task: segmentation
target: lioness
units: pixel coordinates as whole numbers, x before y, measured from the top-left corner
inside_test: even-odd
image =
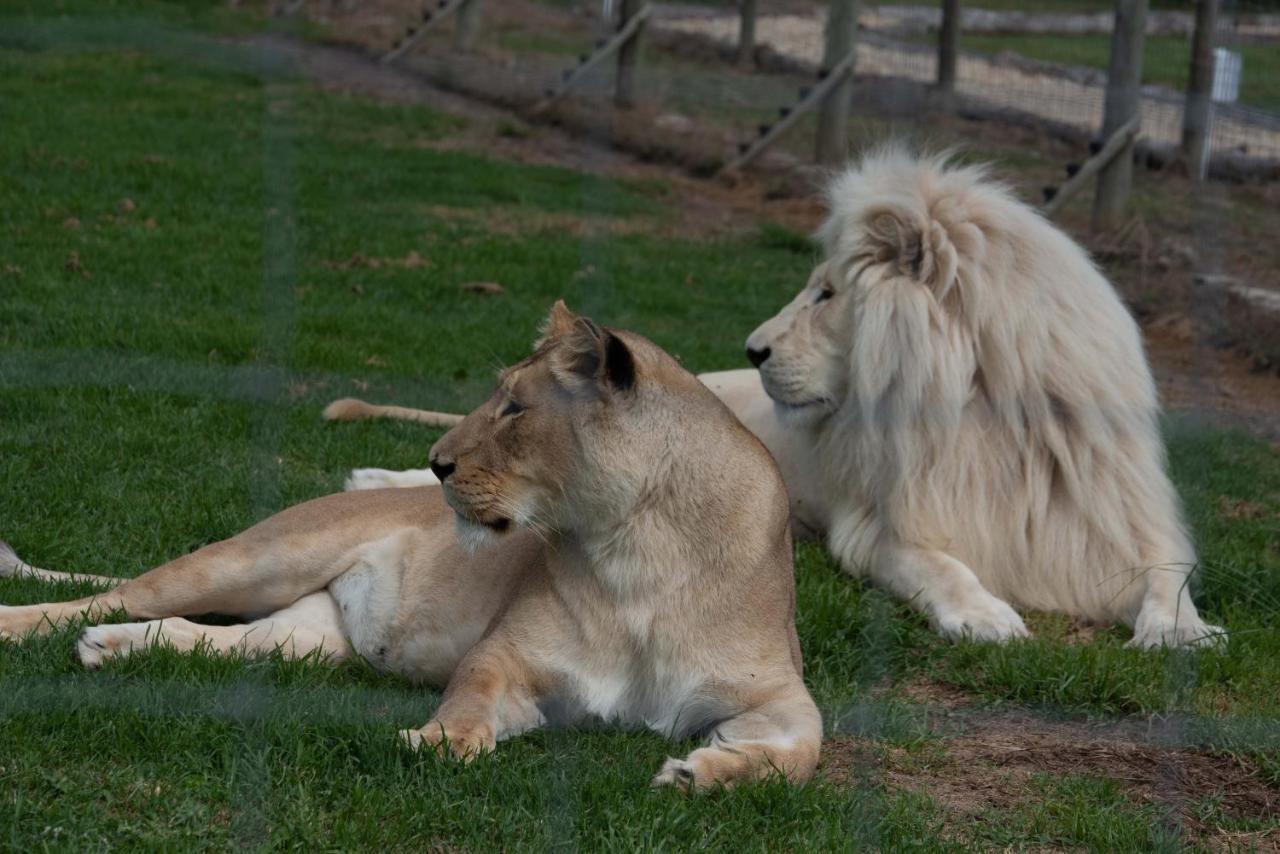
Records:
[[[448,688],[432,720],[401,735],[412,745],[442,746],[464,758],[492,749],[497,741],[546,724],[567,725],[589,716],[645,725],[673,737],[706,732],[711,740],[684,759],[668,759],[652,783],[706,788],[781,774],[798,783],[815,773],[821,737],[821,718],[800,677],[786,489],[766,450],[709,391],[657,346],[631,333],[602,328],[556,303],[532,357],[502,371],[496,393],[433,446],[429,461],[444,486],[341,493],[294,506],[230,539],[204,547],[101,594],[71,602],[0,608],[0,632],[16,636],[82,616],[95,620],[115,610],[149,621],[89,627],[79,642],[79,656],[89,667],[162,641],[187,650],[204,641],[217,650],[278,648],[289,656],[322,650],[337,659],[355,652],[379,668]],[[200,626],[177,616],[211,612],[266,616],[242,626]],[[5,569],[58,578],[20,563],[9,550]]]
[[[721,372],[700,377],[770,449],[785,477],[797,530],[820,535],[847,572],[868,577],[914,603],[944,637],[1002,641],[1029,633],[1015,607],[1063,612],[1098,622],[1120,621],[1133,627],[1133,646],[1196,644],[1222,636],[1198,616],[1187,585],[1196,560],[1165,465],[1156,392],[1138,329],[1110,284],[1076,243],[978,168],[889,149],[869,156],[832,180],[827,193],[830,215],[819,233],[827,255],[792,302],[747,338],[747,357],[759,369]],[[431,472],[353,471],[347,488],[420,484]],[[404,416],[404,412],[339,400],[326,411],[327,417]],[[426,412],[428,422],[447,423],[448,416]]]

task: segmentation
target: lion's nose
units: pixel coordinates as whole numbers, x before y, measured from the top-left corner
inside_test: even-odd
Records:
[[[431,470],[439,481],[443,482],[456,470],[456,464],[452,461],[439,456],[435,456],[430,459],[429,464]]]
[[[758,350],[747,346],[746,351],[747,357],[752,364],[758,368],[771,356],[771,348],[767,347]]]

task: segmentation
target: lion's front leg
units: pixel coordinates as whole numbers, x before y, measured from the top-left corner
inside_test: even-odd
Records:
[[[673,785],[685,789],[704,790],[718,786],[731,787],[737,784],[779,775],[794,783],[802,783],[810,779],[816,771],[821,746],[822,728],[820,713],[798,676],[793,684],[788,685],[771,699],[721,723],[714,730],[707,746],[696,750],[683,759],[668,758],[652,782],[653,786]]]
[[[539,708],[536,686],[540,682],[529,665],[506,643],[491,639],[474,648],[462,661],[450,682],[435,716],[421,728],[401,731],[400,735],[412,749],[446,747],[455,756],[468,761],[491,750],[503,739],[543,725],[545,720]]]
[[[1030,635],[1023,621],[1010,605],[989,592],[970,568],[959,560],[941,551],[900,547],[887,549],[873,559],[871,569],[872,578],[923,611],[939,634],[954,641],[963,638],[979,641],[1004,641]]]

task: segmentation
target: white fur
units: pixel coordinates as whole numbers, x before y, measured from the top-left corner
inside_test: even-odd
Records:
[[[470,554],[475,554],[483,548],[497,541],[498,535],[489,528],[481,524],[466,519],[460,515],[455,515],[454,522],[455,534],[460,545]]]
[[[764,389],[777,405],[767,416],[753,400],[733,406],[776,455],[791,488],[824,505],[811,509],[833,553],[850,572],[867,575],[918,605],[944,636],[1000,640],[1027,634],[1010,604],[1135,626],[1134,644],[1145,647],[1201,641],[1220,631],[1201,622],[1185,585],[1195,559],[1165,467],[1155,390],[1137,328],[1111,286],[1074,242],[978,169],[889,150],[869,157],[833,180],[828,193],[831,214],[820,233],[829,256],[794,301],[750,336],[748,347],[772,351],[760,370]]]
[[[388,488],[409,488],[423,486],[439,485],[440,481],[430,469],[396,471],[374,468],[353,469],[344,483],[344,491],[351,491]]]

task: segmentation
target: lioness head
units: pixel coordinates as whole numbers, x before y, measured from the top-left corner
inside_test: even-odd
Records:
[[[952,319],[966,313],[959,310],[966,279],[961,270],[983,253],[982,200],[972,188],[977,168],[949,166],[944,158],[921,161],[898,151],[874,154],[835,179],[828,188],[829,217],[818,233],[828,257],[814,269],[802,291],[774,317],[761,324],[746,340],[747,357],[760,371],[762,382],[782,418],[803,424],[819,424],[853,398],[872,409],[886,392],[919,390],[897,388],[925,381],[943,361],[948,371],[965,359],[945,351],[958,349]],[[965,307],[971,322],[974,304]]]
[[[530,357],[501,371],[494,395],[433,445],[429,461],[458,520],[460,535],[473,544],[514,524],[544,531],[575,527],[573,496],[588,491],[602,503],[626,484],[626,470],[647,465],[646,459],[660,454],[659,439],[643,428],[644,420],[654,418],[652,402],[673,384],[697,383],[665,353],[638,335],[602,327],[568,310],[562,302],[556,302]],[[612,471],[617,478],[602,477]]]

